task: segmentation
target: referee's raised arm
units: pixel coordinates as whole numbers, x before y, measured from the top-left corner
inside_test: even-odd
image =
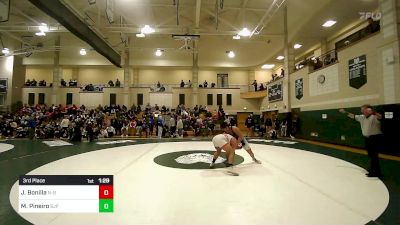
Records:
[[[352,119],[355,119],[355,114],[345,111],[342,107],[340,110],[339,108],[339,112],[345,114],[347,114],[348,117]]]

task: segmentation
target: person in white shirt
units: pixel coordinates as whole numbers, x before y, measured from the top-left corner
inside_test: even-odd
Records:
[[[64,117],[61,122],[60,125],[63,129],[67,129],[69,125],[70,121],[69,122],[68,116],[64,116]]]
[[[361,108],[361,115],[356,115],[352,113],[347,112],[343,109],[338,110],[342,113],[347,114],[347,116],[359,122],[361,126],[361,130],[363,135],[365,139],[365,147],[367,151],[370,158],[370,168],[367,175],[369,177],[383,177],[380,169],[379,156],[379,149],[382,145],[382,137],[381,124],[380,120],[382,119],[382,115],[374,111],[370,105],[363,105]]]
[[[177,126],[178,134],[180,138],[183,138],[183,122],[181,117],[180,116],[178,117]]]
[[[172,137],[175,133],[176,131],[176,126],[175,115],[171,115],[171,117],[169,121],[169,126],[171,134]]]
[[[116,131],[115,132],[115,128],[111,125],[109,125],[106,130],[107,130],[108,136],[109,137],[113,137],[114,136]]]

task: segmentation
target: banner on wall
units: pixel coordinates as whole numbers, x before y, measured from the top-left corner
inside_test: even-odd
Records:
[[[0,78],[0,93],[2,94],[7,93],[7,85],[8,81],[7,83],[7,78]]]
[[[296,98],[300,100],[303,96],[303,78],[301,78],[296,80],[295,81],[295,90]]]
[[[366,59],[366,55],[363,55],[350,60],[349,61],[349,85],[354,88],[358,89],[367,83],[367,74]]]
[[[274,84],[268,87],[268,101],[271,102],[278,101],[282,101],[283,99],[283,95],[282,84],[284,83],[280,82],[275,84]]]

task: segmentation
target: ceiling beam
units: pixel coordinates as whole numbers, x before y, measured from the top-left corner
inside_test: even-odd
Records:
[[[224,10],[238,10],[257,11],[263,11],[263,12],[268,9],[258,8],[248,8],[240,6],[237,7],[233,6],[225,6],[224,4]],[[151,4],[136,3],[138,4],[134,4],[139,7],[142,6],[158,7],[160,8],[164,7],[165,8],[176,8],[176,6],[172,4]],[[191,4],[184,4],[180,3],[179,6],[181,8],[194,8],[197,7]],[[208,8],[215,8],[215,4],[202,4],[203,7]]]
[[[251,36],[255,34],[256,32],[259,33],[265,26],[273,17],[273,16],[278,10],[285,2],[285,0],[274,0],[267,10],[266,10],[264,14],[251,33]]]
[[[200,20],[201,6],[201,0],[196,0],[196,7],[195,22],[195,27],[198,28],[199,28],[200,24]]]
[[[241,30],[236,27],[230,22],[222,18],[218,18],[219,22],[220,21],[231,28],[237,31],[238,31]],[[207,9],[203,9],[203,11],[204,11],[212,16],[216,17],[215,18],[217,17],[216,14]]]
[[[56,20],[71,32],[79,38],[87,43],[92,47],[100,54],[107,58],[113,64],[118,67],[121,67],[121,58],[120,54],[113,49],[109,44],[94,31],[90,28],[73,12],[65,5],[59,0],[28,0],[35,6]]]

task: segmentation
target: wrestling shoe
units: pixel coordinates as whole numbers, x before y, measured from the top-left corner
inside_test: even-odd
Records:
[[[257,158],[253,158],[253,162],[257,163],[258,164],[262,164],[262,162],[261,161],[256,159]]]

